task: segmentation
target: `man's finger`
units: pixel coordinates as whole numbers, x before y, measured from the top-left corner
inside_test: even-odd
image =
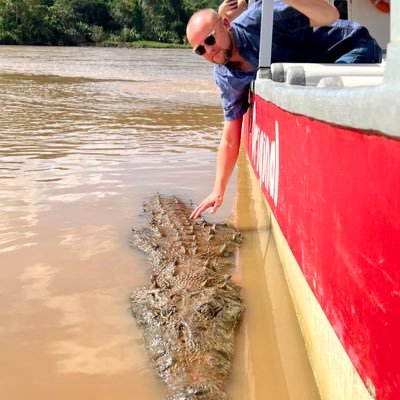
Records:
[[[203,210],[202,211],[203,207],[203,204],[201,204],[197,206],[190,216],[191,219],[195,219],[200,217]]]
[[[194,219],[198,217],[196,216],[198,211],[198,205],[192,213],[191,212],[190,219]]]
[[[216,201],[210,211],[211,211],[212,215],[213,214],[217,211],[221,204],[221,201]]]
[[[204,203],[204,202],[197,206],[196,208],[192,213],[190,216],[190,218],[195,219],[201,217],[202,213],[210,207],[214,205],[216,203],[212,202],[210,203],[208,202]]]

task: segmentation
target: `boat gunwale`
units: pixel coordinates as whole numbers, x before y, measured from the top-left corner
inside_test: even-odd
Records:
[[[286,83],[276,82],[268,78],[258,78],[253,82],[251,90],[257,95],[267,101],[271,102],[281,108],[294,114],[302,115],[328,123],[348,128],[369,132],[379,133],[394,138],[400,138],[397,113],[400,108],[400,79],[396,66],[400,64],[400,42],[389,43],[387,62],[385,66],[384,82],[378,85],[353,87],[323,87],[290,85]]]

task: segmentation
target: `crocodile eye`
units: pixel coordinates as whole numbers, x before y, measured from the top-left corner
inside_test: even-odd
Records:
[[[215,317],[220,310],[220,308],[210,303],[202,303],[196,310],[197,312],[205,318],[207,319],[211,319],[215,318]]]
[[[181,302],[182,298],[182,295],[176,294],[174,294],[170,296],[170,299],[174,302]]]
[[[160,310],[161,315],[164,317],[168,317],[176,313],[176,307],[173,305],[164,305]]]
[[[187,393],[189,394],[193,394],[197,396],[205,395],[206,394],[210,393],[210,389],[209,387],[205,385],[200,384],[198,385],[191,385],[186,388]]]

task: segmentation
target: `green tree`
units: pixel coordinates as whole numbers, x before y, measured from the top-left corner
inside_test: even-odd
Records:
[[[143,11],[144,21],[144,34],[147,39],[161,41],[182,42],[185,30],[185,26],[187,18],[187,14],[182,0],[160,0],[156,2],[149,0],[139,0]]]
[[[126,27],[127,28],[134,28],[139,31],[143,31],[143,12],[138,0],[112,0],[110,4],[110,13],[112,17],[115,24],[120,28]]]
[[[53,26],[55,27],[56,32],[57,44],[62,45],[69,45],[81,43],[82,39],[84,42],[84,32],[82,33],[78,23],[79,21],[78,17],[75,12],[73,5],[70,1],[60,0],[56,0],[50,8],[50,12]]]
[[[140,39],[179,43],[185,41],[185,27],[190,16],[196,9],[211,7],[216,9],[222,0],[88,0],[0,0],[0,43],[33,44],[51,44],[70,45],[88,42],[100,42],[111,35],[117,40],[130,41]]]
[[[109,10],[109,6],[107,0],[69,0],[71,4],[74,14],[77,16],[78,20],[89,25],[98,25],[106,28],[110,20]]]
[[[223,0],[184,0],[184,5],[185,9],[189,16],[193,14],[196,11],[200,9],[207,8],[212,8],[216,10],[217,10],[222,1]]]
[[[41,0],[0,0],[0,41],[5,43],[28,44],[41,44],[52,43],[54,39],[54,31],[48,5]]]

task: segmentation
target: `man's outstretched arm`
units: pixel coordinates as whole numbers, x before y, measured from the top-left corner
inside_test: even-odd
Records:
[[[210,207],[213,214],[222,204],[226,187],[230,177],[233,171],[239,154],[241,133],[242,121],[242,116],[232,121],[225,121],[221,140],[218,151],[217,160],[216,174],[214,186],[212,191],[195,209],[190,216],[190,218],[198,218]]]

